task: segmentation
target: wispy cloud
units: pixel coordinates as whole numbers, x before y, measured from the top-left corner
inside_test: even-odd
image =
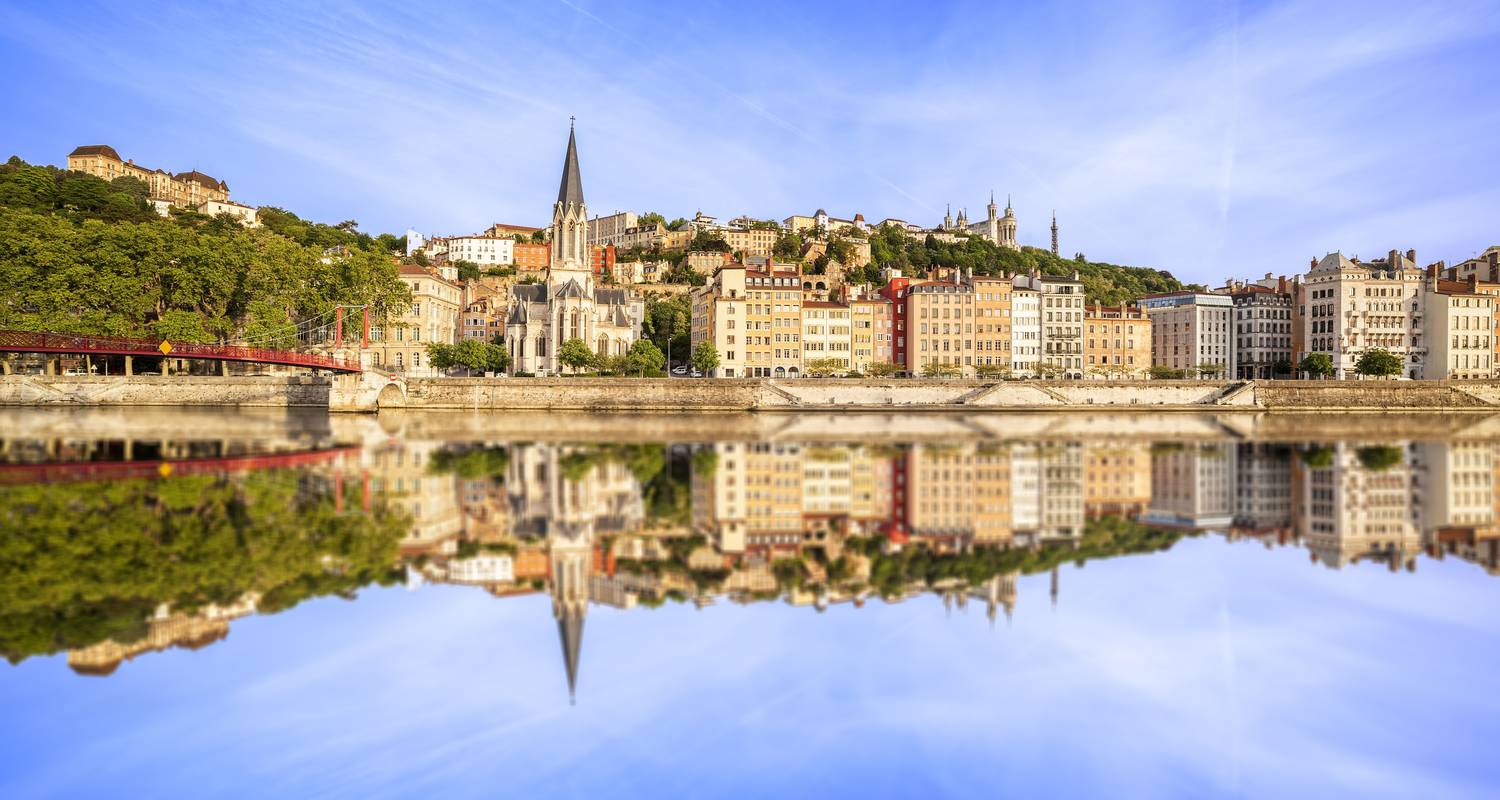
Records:
[[[1166,267],[1189,279],[1215,281],[1231,273],[1291,272],[1327,249],[1374,252],[1413,246],[1427,259],[1464,257],[1496,240],[1500,167],[1486,136],[1500,114],[1500,70],[1476,54],[1500,44],[1500,13],[1492,3],[1224,3],[1121,6],[1086,2],[1043,7],[963,3],[914,12],[902,3],[829,7],[684,3],[641,9],[571,0],[495,7],[341,4],[142,8],[112,6],[66,15],[39,6],[0,9],[10,72],[43,77],[50,92],[34,92],[19,78],[0,79],[10,107],[30,122],[15,144],[30,159],[54,161],[79,140],[108,140],[145,162],[216,170],[247,201],[282,205],[325,219],[358,218],[370,228],[463,232],[500,220],[536,223],[546,216],[568,115],[577,115],[590,207],[780,217],[822,206],[838,213],[935,221],[947,202],[978,216],[991,190],[1014,196],[1024,242],[1046,245],[1048,212],[1058,209],[1064,248],[1095,258]],[[49,43],[61,39],[93,57],[63,61]],[[103,95],[112,114],[83,113],[89,100]]]

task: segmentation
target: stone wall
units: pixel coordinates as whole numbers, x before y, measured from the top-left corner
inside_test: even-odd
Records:
[[[402,378],[375,373],[335,377],[81,376],[12,375],[0,377],[0,405],[305,407],[367,412],[382,409],[637,411],[799,411],[822,410],[895,411],[1078,411],[1099,410],[1205,411],[1432,410],[1453,412],[1500,410],[1500,382],[1320,381],[1220,382],[1192,381],[1093,381],[989,382],[954,380],[805,379],[784,381],[752,379],[512,378]]]
[[[0,405],[42,406],[190,406],[247,407],[328,407],[331,381],[325,376],[276,377],[272,376],[240,376],[236,377],[139,375],[133,376],[74,376],[8,375],[0,379]]]

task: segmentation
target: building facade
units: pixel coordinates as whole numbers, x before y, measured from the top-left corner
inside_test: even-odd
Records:
[[[1236,370],[1234,377],[1241,379],[1268,379],[1279,376],[1289,376],[1293,372],[1292,295],[1284,278],[1279,280],[1276,289],[1254,283],[1243,285],[1230,291],[1233,308]]]
[[[1315,263],[1306,276],[1301,315],[1306,353],[1325,353],[1332,358],[1335,378],[1354,377],[1358,358],[1369,349],[1382,348],[1403,359],[1402,377],[1419,378],[1424,373],[1427,342],[1424,338],[1424,272],[1417,267],[1415,250],[1402,255],[1393,249],[1385,260],[1362,262],[1333,252]]]
[[[645,305],[639,296],[625,289],[596,287],[595,282],[595,248],[587,243],[588,218],[581,182],[574,132],[571,127],[558,198],[554,206],[548,269],[541,283],[515,285],[505,331],[515,371],[536,374],[558,374],[565,368],[558,356],[565,342],[579,338],[598,356],[623,356],[639,337]]]
[[[1233,300],[1225,295],[1191,291],[1181,291],[1143,297],[1140,306],[1151,322],[1152,344],[1152,365],[1182,370],[1186,377],[1228,377],[1236,374],[1233,329]]]
[[[136,178],[147,185],[152,199],[164,201],[178,207],[196,209],[210,201],[229,201],[229,188],[226,183],[196,170],[174,174],[158,169],[152,169],[137,165],[131,160],[122,159],[114,148],[108,145],[90,145],[76,148],[67,157],[68,170],[90,174],[107,181],[122,177]]]
[[[1118,306],[1087,306],[1085,314],[1085,367],[1090,377],[1142,379],[1148,375],[1151,362],[1152,322],[1139,307],[1122,304]]]
[[[399,277],[411,289],[412,303],[399,314],[371,327],[369,355],[373,366],[410,375],[435,375],[425,347],[431,343],[451,344],[456,342],[460,325],[463,291],[461,286],[440,276],[436,271],[412,264],[399,266]]]

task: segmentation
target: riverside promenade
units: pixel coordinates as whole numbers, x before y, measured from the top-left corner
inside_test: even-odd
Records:
[[[1500,381],[989,381],[910,379],[794,379],[470,378],[412,378],[368,372],[334,376],[99,376],[11,375],[0,377],[0,406],[170,406],[323,408],[334,412],[370,412],[395,408],[484,411],[541,410],[632,412],[753,411],[768,412],[869,411],[1087,411],[1206,412],[1434,411],[1492,413],[1500,410]]]

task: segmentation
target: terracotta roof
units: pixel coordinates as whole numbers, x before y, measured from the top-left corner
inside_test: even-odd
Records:
[[[78,156],[101,155],[109,157],[119,161],[123,161],[115,149],[108,145],[89,145],[78,147],[68,155],[69,157]]]
[[[1454,295],[1465,295],[1478,296],[1477,292],[1473,291],[1467,281],[1454,281],[1439,279],[1436,282],[1436,291],[1441,294]]]
[[[188,182],[195,182],[212,189],[228,190],[227,185],[211,176],[196,170],[180,173],[172,177],[177,180]]]

